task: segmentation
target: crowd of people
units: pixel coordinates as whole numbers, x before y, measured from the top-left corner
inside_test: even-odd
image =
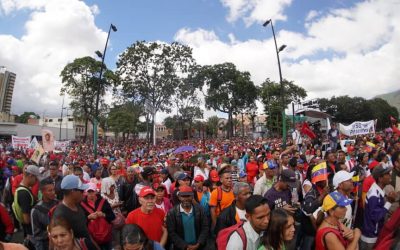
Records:
[[[92,153],[90,144],[75,142],[64,150],[46,153],[38,164],[33,164],[30,160],[32,149],[13,149],[9,143],[3,142],[0,146],[1,191],[0,220],[0,250],[12,245],[13,249],[168,249],[194,250],[199,249],[230,249],[303,250],[400,249],[400,141],[398,135],[390,133],[379,133],[355,137],[353,141],[342,148],[338,143],[341,139],[338,131],[330,130],[327,139],[331,145],[323,152],[321,146],[295,130],[284,149],[280,139],[252,139],[234,138],[229,140],[217,139],[177,141],[160,140],[155,147],[144,141],[135,140],[122,143],[100,142],[97,157]],[[14,244],[16,231],[23,231],[24,240],[19,247]],[[196,148],[192,151],[178,150],[184,145]]]

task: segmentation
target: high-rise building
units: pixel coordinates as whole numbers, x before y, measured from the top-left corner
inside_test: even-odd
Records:
[[[16,74],[11,72],[7,71],[5,67],[0,67],[0,112],[9,113],[10,113],[14,86],[16,77]]]

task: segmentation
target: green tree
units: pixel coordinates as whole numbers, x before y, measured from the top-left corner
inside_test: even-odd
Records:
[[[262,83],[261,90],[261,99],[264,105],[264,112],[268,115],[267,126],[270,131],[274,133],[278,133],[282,126],[282,109],[287,107],[290,103],[294,102],[298,102],[303,99],[307,97],[307,93],[305,89],[297,85],[292,81],[283,80],[284,96],[284,105],[282,108],[281,87],[280,83],[273,82],[268,78]]]
[[[191,67],[196,64],[192,56],[192,48],[175,42],[171,44],[152,42],[138,41],[126,49],[121,55],[117,63],[117,74],[122,86],[122,90],[127,97],[145,101],[151,108],[154,113],[159,111],[170,112],[172,104],[172,97],[175,93],[176,89],[189,72]],[[154,125],[154,117],[152,117],[152,122]]]
[[[198,69],[194,78],[194,80],[201,85],[207,84],[208,89],[205,95],[205,103],[207,108],[213,109],[228,114],[228,123],[229,128],[227,132],[227,138],[231,137],[233,134],[233,113],[238,112],[252,105],[258,97],[258,92],[257,88],[251,80],[249,72],[242,72],[236,69],[236,67],[232,62],[208,66],[204,66]]]
[[[15,122],[20,123],[27,123],[29,118],[39,119],[40,117],[39,115],[33,112],[24,112],[24,113],[15,117]]]
[[[79,119],[83,119],[85,122],[85,134],[84,141],[87,137],[87,129],[88,121],[94,122],[96,103],[97,91],[100,91],[100,101],[99,103],[100,109],[106,109],[103,98],[107,89],[115,78],[113,73],[109,70],[105,69],[103,78],[100,81],[99,75],[102,64],[91,57],[76,58],[72,63],[67,64],[62,71],[60,75],[62,79],[61,95],[67,94],[71,97],[71,102],[70,106],[75,117]]]
[[[110,110],[107,121],[107,126],[114,132],[117,138],[119,133],[122,133],[122,139],[124,142],[126,138],[129,138],[129,135],[137,135],[140,129],[140,123],[139,118],[143,113],[143,106],[139,104],[136,104],[132,102],[127,102],[119,105],[114,103],[114,107]]]
[[[217,137],[218,133],[218,131],[220,123],[220,118],[219,120],[218,116],[212,116],[207,119],[207,129],[210,133],[212,136]]]
[[[376,98],[372,99],[367,101],[367,102],[369,106],[372,111],[374,119],[377,119],[377,129],[379,129],[380,130],[391,126],[390,116],[397,118],[398,118],[399,114],[399,113],[396,107],[391,106],[386,100],[379,98]]]

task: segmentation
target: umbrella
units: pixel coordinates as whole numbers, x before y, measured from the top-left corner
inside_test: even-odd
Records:
[[[196,150],[197,149],[193,146],[180,146],[182,147],[177,147],[179,148],[175,149],[173,153],[176,154],[184,152],[187,152]]]

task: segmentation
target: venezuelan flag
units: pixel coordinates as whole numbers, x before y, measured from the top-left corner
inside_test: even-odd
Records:
[[[353,184],[354,186],[358,186],[360,183],[360,178],[359,174],[356,175],[352,177]]]
[[[311,176],[311,180],[314,184],[317,182],[327,180],[328,176],[327,170],[327,166],[326,162],[323,162],[317,165],[312,169]]]

